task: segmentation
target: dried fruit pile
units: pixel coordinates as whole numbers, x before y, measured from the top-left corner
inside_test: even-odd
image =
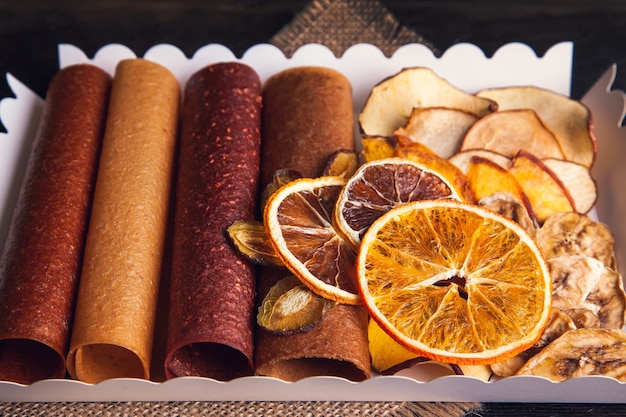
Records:
[[[577,375],[603,374],[624,380],[625,334],[626,295],[616,266],[611,231],[589,215],[598,195],[590,171],[596,151],[588,109],[577,101],[537,87],[515,87],[484,90],[473,95],[458,89],[426,68],[407,68],[374,86],[359,117],[362,139],[362,154],[347,151],[334,154],[322,178],[299,178],[295,172],[278,172],[265,195],[263,223],[235,224],[229,231],[240,251],[260,263],[282,263],[295,276],[276,285],[259,310],[258,323],[270,331],[286,333],[311,329],[334,303],[364,304],[370,314],[369,340],[372,365],[377,371],[387,373],[426,360],[450,365],[456,372],[484,379],[518,374],[541,375],[558,381]]]

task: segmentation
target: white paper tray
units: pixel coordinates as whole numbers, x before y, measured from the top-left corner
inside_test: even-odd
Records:
[[[314,377],[291,383],[265,377],[248,377],[226,382],[190,377],[178,378],[162,383],[133,379],[115,379],[93,385],[71,380],[46,380],[28,386],[0,381],[0,401],[177,401],[224,400],[409,401],[535,402],[626,402],[626,384],[606,377],[585,377],[558,383],[535,377],[513,377],[491,382],[460,376],[442,376],[426,382],[407,376],[375,376],[369,380],[358,383],[335,377]],[[192,73],[206,65],[222,61],[241,61],[254,67],[263,81],[280,70],[301,65],[321,65],[339,70],[351,80],[354,90],[355,110],[358,114],[371,88],[382,79],[410,66],[428,66],[455,85],[471,93],[489,87],[513,85],[535,85],[570,95],[573,44],[566,42],[553,46],[540,58],[527,45],[516,43],[504,45],[490,58],[478,47],[470,44],[455,45],[438,58],[425,45],[415,44],[403,46],[390,59],[374,46],[362,44],[353,46],[339,59],[322,45],[305,45],[289,59],[277,48],[267,44],[255,45],[239,58],[223,45],[211,44],[199,49],[190,59],[172,45],[157,45],[149,49],[143,57],[168,67],[183,85]],[[615,233],[621,275],[626,263],[626,222],[621,222],[620,213],[626,213],[626,199],[621,191],[626,179],[626,165],[619,158],[626,156],[626,134],[620,126],[625,112],[626,97],[621,91],[610,91],[617,68],[613,65],[598,81],[583,99],[593,112],[599,153],[593,171],[599,187],[598,215]],[[16,200],[31,142],[44,101],[12,75],[7,74],[7,80],[15,96],[0,100],[0,118],[8,131],[0,136],[0,251],[4,244],[12,209]],[[121,59],[137,57],[135,53],[123,45],[105,45],[91,59],[73,45],[59,45],[59,67],[88,62],[99,66],[113,74],[116,65]]]

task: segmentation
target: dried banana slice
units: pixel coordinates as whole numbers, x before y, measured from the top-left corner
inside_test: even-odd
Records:
[[[548,260],[550,271],[552,277],[553,295],[552,308],[560,310],[572,318],[577,328],[622,328],[625,322],[626,308],[626,296],[620,274],[612,269],[607,267],[596,259],[581,255],[571,255],[569,256],[561,256]]]
[[[617,329],[579,329],[569,331],[558,338],[529,360],[519,371],[516,375],[532,375],[545,377],[557,382],[580,376],[593,375],[601,375],[611,377],[621,381],[626,381],[626,333]]]
[[[540,249],[547,259],[563,255],[586,255],[597,259],[609,267],[615,269],[614,238],[609,228],[605,224],[598,222],[586,215],[574,212],[555,214],[549,217],[537,232],[535,238]]]
[[[478,201],[478,204],[511,219],[516,222],[526,230],[531,236],[535,236],[537,225],[537,223],[530,214],[525,205],[511,193],[502,192],[493,194]]]
[[[580,328],[612,328],[619,329],[623,327],[626,320],[626,296],[620,274],[604,265],[596,259],[582,255],[561,256],[548,260],[550,270],[552,278],[553,294],[551,317],[540,339],[533,347],[506,361],[490,365],[494,374],[502,377],[514,375],[528,360],[539,352],[547,345],[569,330]]]
[[[524,365],[527,361],[547,345],[567,331],[576,329],[574,322],[568,315],[561,311],[553,308],[551,312],[549,321],[539,341],[532,347],[516,356],[505,361],[492,364],[491,368],[494,374],[501,377],[506,377],[515,375]]]

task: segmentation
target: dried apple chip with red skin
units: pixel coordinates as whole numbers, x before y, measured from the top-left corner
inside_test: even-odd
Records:
[[[519,151],[523,149],[533,154],[540,159],[549,157],[564,159],[564,154],[554,134],[546,126],[539,117],[536,112],[530,109],[500,111],[484,116],[473,125],[468,131],[461,146],[461,150],[474,149],[484,149],[493,151],[508,157],[514,157]]]
[[[458,167],[463,173],[467,174],[471,159],[476,156],[489,160],[503,168],[508,169],[512,159],[494,151],[483,149],[468,149],[457,153],[449,158],[448,159],[451,163]]]
[[[566,159],[591,167],[594,161],[597,148],[596,141],[591,130],[592,118],[590,111],[582,102],[550,90],[534,86],[518,86],[486,89],[478,92],[477,96],[491,99],[497,102],[499,110],[522,109],[533,109],[549,129],[553,132],[563,151]]]
[[[468,130],[480,117],[463,110],[443,107],[425,107],[413,109],[406,125],[393,132],[398,135],[402,135],[410,138],[414,141],[426,145],[440,156],[444,158],[449,158],[460,150],[463,139]]]
[[[528,152],[524,151],[520,151],[512,160],[512,164],[509,170],[517,180],[529,199],[533,211],[539,224],[542,224],[547,218],[556,213],[563,212],[570,212],[574,211],[574,203],[568,191],[559,179],[539,158]]]
[[[493,100],[470,94],[458,88],[445,79],[436,74],[432,69],[424,67],[405,68],[391,76],[384,79],[372,88],[358,119],[360,129],[363,134],[371,136],[391,136],[395,130],[405,125],[414,108],[427,107],[444,107],[464,110],[479,117],[497,110],[497,105]]]
[[[549,169],[553,171],[569,192],[574,202],[574,207],[577,212],[582,213],[588,213],[593,207],[598,198],[596,182],[592,176],[589,168],[573,161],[555,159],[553,158],[547,158],[542,161]]]

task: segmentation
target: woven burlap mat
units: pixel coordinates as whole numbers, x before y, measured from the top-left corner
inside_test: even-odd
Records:
[[[230,402],[94,402],[0,403],[0,416],[93,417],[125,417],[132,416],[175,417],[184,416],[195,417],[210,416],[233,417],[264,416],[288,417],[303,416],[330,417],[344,416],[429,417],[458,417],[479,414],[481,403],[375,402],[360,401],[354,402],[326,402],[304,401],[283,402],[265,401],[234,401]],[[354,43],[368,43],[378,46],[388,57],[400,46],[407,43],[421,43],[438,52],[427,40],[409,28],[400,25],[394,16],[376,0],[314,0],[269,41],[283,50],[289,56],[304,44],[315,43],[326,45],[338,56]]]
[[[425,45],[435,52],[439,52],[434,46],[420,35],[407,27],[400,25],[396,19],[382,4],[375,0],[317,0],[312,2],[287,25],[283,29],[273,36],[270,42],[282,49],[285,54],[289,56],[305,43],[318,43],[326,46],[339,56],[350,46],[357,43],[369,43],[377,46],[385,55],[389,56],[399,47],[408,43],[420,43]]]
[[[462,416],[474,409],[466,404],[450,404],[443,408],[435,403],[375,402],[270,402],[125,402],[113,403],[109,402],[87,403],[12,403],[0,404],[0,415],[20,417],[32,416],[53,417],[61,416],[68,417],[128,417],[132,416],[171,417],[187,416],[192,417],[255,417],[259,416],[270,417],[288,417],[309,416],[314,417],[365,416],[388,417],[410,417],[414,416],[431,417]]]

